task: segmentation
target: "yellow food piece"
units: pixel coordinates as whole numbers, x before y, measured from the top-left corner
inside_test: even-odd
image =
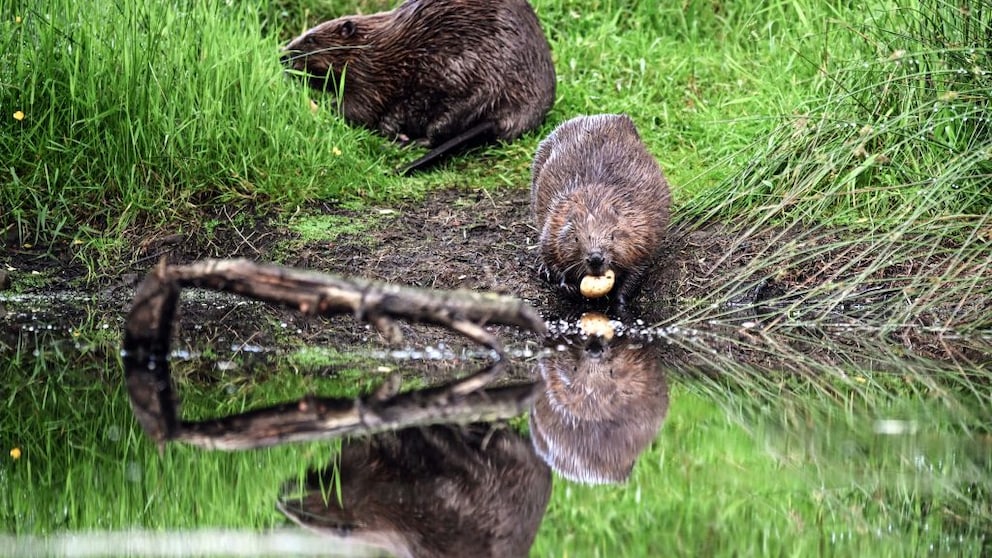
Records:
[[[579,326],[583,333],[590,336],[598,336],[609,342],[614,337],[615,331],[613,326],[607,316],[598,312],[586,312],[581,315],[579,319]]]
[[[579,289],[581,294],[587,298],[599,298],[605,296],[613,287],[615,279],[615,275],[613,270],[608,270],[601,276],[588,275],[582,278]]]

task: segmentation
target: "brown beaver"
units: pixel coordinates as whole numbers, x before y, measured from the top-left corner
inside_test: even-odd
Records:
[[[632,120],[626,115],[603,114],[576,117],[560,125],[539,145],[533,162],[531,203],[540,235],[540,248],[545,276],[569,294],[575,294],[583,276],[602,276],[611,269],[616,277],[609,295],[617,308],[623,308],[639,289],[644,275],[660,250],[669,222],[670,194],[668,184],[657,162],[644,145]]]
[[[346,120],[365,126],[403,142],[414,141],[434,149],[399,171],[406,174],[434,163],[455,150],[486,141],[512,140],[543,122],[555,99],[556,76],[549,45],[528,0],[407,0],[393,10],[374,14],[347,16],[323,22],[290,42],[285,48],[284,63],[307,76],[311,88],[340,92],[340,106]]]

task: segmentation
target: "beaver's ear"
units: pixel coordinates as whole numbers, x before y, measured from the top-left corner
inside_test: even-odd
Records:
[[[341,37],[347,39],[354,35],[356,30],[356,26],[354,22],[350,20],[346,20],[340,25],[339,32]]]

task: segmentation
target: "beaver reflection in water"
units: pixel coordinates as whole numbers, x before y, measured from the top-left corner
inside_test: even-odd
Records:
[[[440,426],[412,428],[343,443],[339,466],[341,506],[334,492],[333,467],[309,472],[303,496],[280,498],[278,508],[299,525],[323,533],[378,547],[398,556],[421,557],[439,556],[498,557],[527,556],[547,506],[551,488],[551,470],[535,454],[530,443],[514,431],[485,424],[475,424],[463,428]]]
[[[556,78],[550,47],[528,0],[407,0],[394,10],[366,15],[345,16],[321,23],[287,44],[282,62],[303,73],[313,89],[341,92],[340,106],[345,119],[404,142],[412,141],[435,148],[400,171],[405,174],[430,165],[450,152],[481,142],[497,140],[510,141],[541,124],[555,100]]]
[[[554,470],[567,479],[588,484],[621,483],[627,480],[639,455],[657,435],[668,409],[668,390],[657,349],[650,345],[641,345],[620,337],[606,344],[600,337],[592,337],[584,342],[576,343],[540,362],[539,369],[546,388],[535,402],[530,415],[530,431],[536,451]]]

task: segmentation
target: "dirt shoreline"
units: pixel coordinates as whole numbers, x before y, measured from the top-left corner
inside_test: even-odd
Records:
[[[102,306],[122,317],[128,310],[135,285],[162,256],[173,263],[189,263],[199,259],[241,257],[330,273],[431,288],[488,290],[513,295],[533,304],[545,318],[576,316],[578,311],[538,278],[537,232],[530,214],[528,191],[524,189],[506,189],[495,193],[481,189],[453,188],[430,192],[423,201],[404,201],[392,206],[355,210],[327,204],[313,207],[312,215],[329,215],[348,226],[338,236],[305,241],[299,232],[277,218],[261,218],[254,222],[223,213],[207,217],[213,225],[188,236],[164,229],[134,237],[129,260],[116,263],[98,280],[84,285],[86,270],[70,251],[41,255],[34,249],[7,250],[0,259],[0,267],[8,268],[15,287],[0,294],[8,296],[16,292],[56,293],[70,290],[98,298]],[[771,245],[785,245],[797,236],[770,230],[742,240],[725,227],[713,225],[689,231],[674,229],[665,251],[632,312],[646,324],[665,323],[679,309],[709,301],[731,284],[746,285],[747,265]],[[254,306],[229,308],[208,304],[187,304],[181,309],[184,333],[209,339],[248,338],[278,344],[277,333],[259,325],[267,321],[290,322],[301,343],[349,346],[379,342],[368,328],[347,319],[323,320],[301,318],[281,309],[259,314]],[[810,263],[763,271],[773,278],[727,296],[723,303],[754,311],[764,299],[788,301],[789,293],[823,280],[824,257]],[[927,358],[988,362],[991,354],[983,347],[958,347],[942,338],[923,335],[924,321],[919,331],[896,333],[909,351]],[[408,341],[417,347],[439,342],[457,342],[436,329],[407,326]],[[768,360],[750,345],[732,337],[723,339],[718,349],[744,359]],[[881,273],[912,275],[928,268],[927,262],[905,261]],[[884,307],[885,301],[861,292],[852,306]],[[812,241],[829,245],[837,236],[821,231]],[[19,321],[9,319],[4,337],[8,338]],[[835,267],[851,263],[839,256],[830,261]],[[47,284],[32,285],[37,273],[48,280]],[[980,298],[970,304],[988,307],[992,301]],[[731,312],[725,308],[716,312],[727,319]],[[507,330],[511,342],[522,341]],[[892,291],[901,289],[893,278]],[[886,286],[875,283],[872,292]]]

